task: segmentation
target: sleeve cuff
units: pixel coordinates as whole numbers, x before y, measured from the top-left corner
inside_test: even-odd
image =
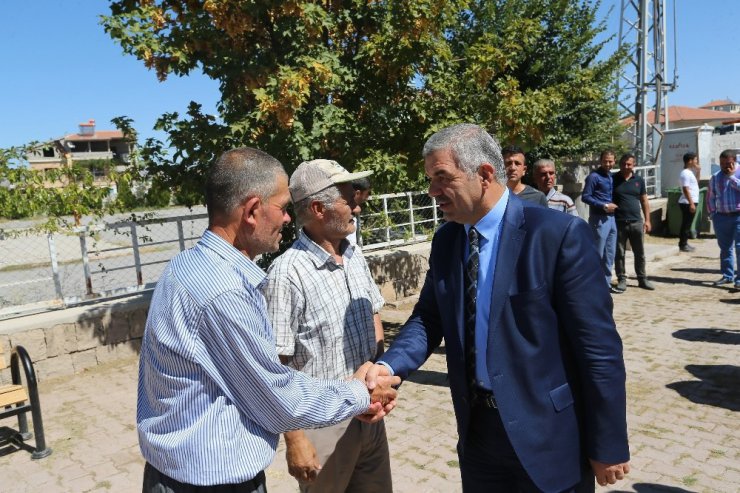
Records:
[[[351,391],[355,398],[355,402],[357,403],[357,408],[358,414],[365,412],[370,406],[370,394],[366,386],[363,382],[358,379],[352,379],[349,383]]]
[[[375,363],[383,366],[387,368],[391,376],[394,376],[395,374],[395,373],[392,367],[387,363],[383,361],[378,361]]]

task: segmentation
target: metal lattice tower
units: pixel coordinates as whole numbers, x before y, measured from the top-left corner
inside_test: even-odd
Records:
[[[664,15],[666,0],[621,0],[621,10],[619,36],[619,47],[629,47],[628,60],[618,78],[617,87],[617,97],[621,120],[628,119],[633,122],[628,129],[631,144],[637,159],[636,171],[645,179],[648,195],[655,196],[660,193],[660,178],[657,168],[662,141],[662,131],[668,128],[667,105],[667,93],[675,89],[677,80],[675,58],[673,66],[674,70],[673,82],[666,83],[666,24]]]

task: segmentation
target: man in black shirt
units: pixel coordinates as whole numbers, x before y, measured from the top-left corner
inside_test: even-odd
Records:
[[[507,179],[507,186],[512,193],[516,194],[519,198],[533,202],[548,208],[548,202],[545,194],[534,188],[521,182],[527,169],[524,151],[519,147],[514,145],[510,145],[503,148],[502,151]]]
[[[624,292],[627,287],[627,279],[625,267],[626,244],[629,239],[634,256],[634,266],[640,287],[649,290],[655,289],[654,285],[647,279],[644,249],[644,233],[651,232],[650,212],[644,179],[633,172],[636,161],[635,155],[627,153],[621,157],[619,163],[619,171],[613,175],[613,202],[618,206],[615,211],[615,218],[617,226],[617,252],[615,262],[615,268],[618,280],[615,292]]]

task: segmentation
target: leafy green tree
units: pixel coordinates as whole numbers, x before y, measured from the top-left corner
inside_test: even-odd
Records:
[[[481,122],[498,135],[503,142],[518,143],[534,156],[569,157],[575,158],[589,155],[615,143],[623,130],[619,123],[613,91],[617,69],[625,59],[625,52],[617,52],[603,58],[597,58],[608,40],[595,43],[595,37],[605,29],[604,22],[595,17],[600,2],[565,0],[477,0],[469,3],[469,9],[461,13],[457,26],[449,32],[451,51],[450,57],[440,62],[427,84],[434,93],[447,95],[451,98],[433,102],[431,111],[443,111],[457,101],[458,108],[449,119],[457,119],[460,112]]]
[[[197,69],[219,82],[222,98],[218,105],[218,116],[204,114],[199,104],[192,101],[185,116],[170,112],[161,117],[155,127],[168,133],[168,145],[150,138],[142,148],[142,157],[150,163],[150,171],[172,187],[178,200],[190,205],[200,200],[204,170],[224,150],[243,145],[255,146],[279,158],[290,171],[303,159],[319,157],[335,158],[349,168],[375,169],[374,190],[383,192],[422,187],[420,149],[426,137],[441,126],[472,120],[496,133],[504,142],[515,141],[538,153],[559,157],[587,154],[613,140],[619,130],[611,90],[621,54],[596,59],[603,46],[593,41],[604,26],[594,19],[598,3],[581,0],[399,0],[380,1],[220,0],[119,0],[111,3],[111,15],[102,18],[106,31],[128,53],[137,57],[162,80],[171,75],[184,76]]]

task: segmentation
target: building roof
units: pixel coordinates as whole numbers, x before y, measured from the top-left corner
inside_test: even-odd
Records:
[[[113,130],[109,131],[106,130],[102,131],[97,131],[91,135],[69,134],[64,137],[67,141],[75,142],[76,141],[99,141],[104,140],[123,139],[124,137],[123,132],[119,130]]]
[[[738,113],[711,110],[707,109],[682,106],[668,106],[668,112],[669,124],[681,122],[689,123],[689,122],[699,124],[712,121],[721,121],[723,122],[738,119]],[[625,125],[630,125],[634,122],[634,118],[628,118],[622,121]],[[654,112],[650,111],[647,116],[649,122],[654,122]],[[665,119],[662,115],[659,123],[664,123]]]
[[[700,108],[709,108],[719,106],[731,105],[738,104],[728,99],[722,99],[720,100],[713,100],[706,104],[701,106]]]

